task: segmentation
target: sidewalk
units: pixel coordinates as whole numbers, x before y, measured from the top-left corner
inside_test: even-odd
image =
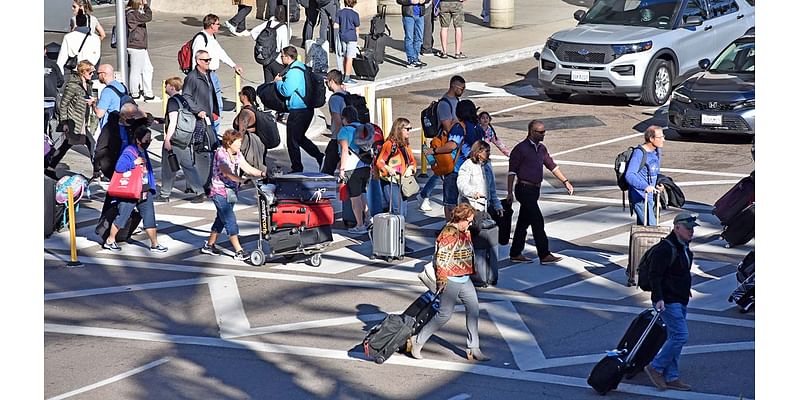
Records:
[[[428,55],[422,59],[429,65],[419,70],[410,70],[405,67],[406,58],[403,48],[404,33],[400,16],[387,16],[387,24],[393,32],[386,46],[385,58],[375,82],[360,81],[355,85],[350,85],[351,90],[358,92],[368,85],[372,85],[374,91],[400,86],[407,83],[439,78],[467,71],[529,58],[534,63],[532,56],[553,32],[576,25],[571,14],[588,2],[581,0],[516,0],[515,5],[515,24],[513,29],[493,29],[483,25],[480,18],[481,1],[464,2],[465,16],[464,35],[462,52],[468,56],[466,60],[444,59]],[[202,27],[202,14],[185,15],[156,13],[152,22],[148,23],[149,51],[154,68],[153,86],[157,96],[161,97],[160,88],[162,81],[172,76],[184,77],[177,67],[177,53],[180,46]],[[224,49],[244,70],[241,81],[242,86],[248,85],[256,87],[263,82],[262,68],[253,59],[253,40],[248,37],[236,37],[223,28],[217,36]],[[230,128],[235,113],[236,91],[233,69],[223,64],[218,71],[223,85],[224,110],[222,117],[222,129]],[[116,65],[116,50],[110,47],[111,28],[115,25],[114,7],[105,6],[96,8],[95,13],[109,36],[103,41],[101,61]],[[63,167],[77,173],[92,176],[86,156],[73,152],[66,154],[58,174],[63,175]],[[312,138],[328,133],[324,120],[328,107],[319,110],[307,135]],[[301,21],[292,24],[292,44],[300,48],[304,13],[301,12]],[[163,103],[144,103],[140,102],[140,107],[156,116],[163,116]],[[160,164],[161,140],[156,140],[150,149],[154,164]],[[43,45],[52,42],[61,43],[62,34],[45,33]],[[368,34],[371,15],[361,15],[361,31]],[[316,170],[317,166],[313,159],[304,154],[304,165],[310,170]],[[441,49],[439,42],[439,27],[437,23],[434,34],[434,48]],[[285,150],[273,152],[276,158],[286,157],[282,164],[288,165],[288,158]],[[453,31],[450,27],[448,52],[454,53]],[[260,23],[251,14],[247,21],[248,29]],[[336,66],[336,55],[331,55],[328,61],[332,69]],[[160,139],[162,126],[154,126],[156,139]],[[220,15],[221,20],[231,17]],[[358,46],[364,46],[361,38]]]

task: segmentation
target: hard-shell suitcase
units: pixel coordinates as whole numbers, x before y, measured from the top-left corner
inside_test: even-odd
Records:
[[[278,200],[271,214],[272,224],[275,229],[295,227],[312,228],[333,224],[334,220],[333,208],[329,200],[318,202],[310,202],[306,203],[295,200]]]
[[[378,257],[386,259],[403,259],[405,247],[405,235],[404,231],[405,225],[405,217],[401,215],[395,215],[388,212],[378,214],[373,217],[373,224],[369,232],[372,245],[372,252],[371,259]],[[393,193],[390,192],[390,199],[393,197]],[[389,210],[392,209],[390,201]]]
[[[489,211],[490,214],[495,221],[499,230],[498,233],[498,243],[501,245],[507,245],[510,239],[513,210],[511,202],[504,199],[500,201],[503,208],[503,215],[501,216],[497,214],[493,209]]]
[[[375,58],[374,52],[368,49],[366,49],[358,54],[353,60],[353,71],[357,79],[362,80],[374,81],[379,71],[379,66]]]
[[[728,301],[731,302],[735,302],[739,307],[740,313],[746,313],[751,310],[755,303],[755,274],[754,272],[749,276],[730,294]]]
[[[750,276],[755,273],[755,250],[752,250],[746,255],[742,261],[738,264],[736,276],[739,283],[743,282]]]
[[[644,339],[637,353],[627,361],[628,367],[626,374],[626,378],[631,378],[639,372],[643,371],[644,367],[652,361],[666,340],[667,336],[666,325],[659,316],[656,322],[650,329],[648,334]],[[651,321],[655,316],[653,309],[647,309],[640,313],[631,323],[617,346],[617,350],[625,349],[630,353],[636,344],[643,336]]]
[[[378,325],[372,328],[362,343],[365,355],[369,359],[373,359],[377,364],[381,364],[402,347],[404,348],[413,331],[413,327],[415,323],[415,319],[404,314],[398,315],[390,314]]]
[[[623,377],[631,372],[631,363],[637,358],[637,354],[640,350],[650,335],[649,334],[653,328],[660,320],[658,312],[653,316],[654,310],[648,309],[637,317],[634,321],[635,325],[645,312],[651,313],[650,319],[641,335],[630,350],[626,348],[609,351],[605,357],[599,361],[592,370],[586,382],[600,394],[603,395],[612,390],[617,388]]]
[[[671,228],[658,226],[659,212],[660,207],[656,201],[656,226],[650,226],[632,225],[630,230],[629,247],[629,253],[627,271],[627,275],[628,279],[627,286],[637,286],[637,268],[645,252],[670,233]],[[648,208],[648,203],[646,196],[644,208],[645,212],[644,219],[648,220],[647,212]]]
[[[275,193],[276,199],[291,199],[305,202],[335,199],[338,197],[338,184],[334,176],[316,172],[297,172],[287,174],[275,175],[269,180],[276,185]]]
[[[289,228],[276,230],[270,233],[269,243],[272,253],[283,253],[289,251],[299,251],[307,247],[314,246],[333,241],[331,226],[327,225],[314,228],[305,229]]]
[[[722,225],[729,225],[729,221],[748,206],[755,201],[755,189],[754,170],[750,176],[743,178],[733,187],[714,203],[714,208],[712,212],[720,221]]]
[[[727,242],[727,247],[732,247],[744,244],[754,238],[755,232],[755,204],[753,203],[748,206],[735,216],[728,221],[728,224],[723,231],[721,235],[723,239]]]
[[[491,285],[496,285],[498,272],[496,262],[492,264],[491,255],[491,250],[487,249],[480,249],[474,248],[473,265],[473,274],[469,276],[475,287],[487,287]]]
[[[412,332],[412,336],[418,334],[423,327],[438,313],[439,307],[439,293],[436,294],[430,291],[427,291],[416,299],[402,314],[415,318],[415,321]]]

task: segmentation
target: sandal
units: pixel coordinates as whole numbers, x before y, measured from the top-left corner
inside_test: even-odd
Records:
[[[446,59],[450,56],[448,54],[441,52],[439,52],[436,56],[441,59]]]
[[[460,52],[452,56],[453,58],[458,59],[466,59],[467,57],[467,56]]]

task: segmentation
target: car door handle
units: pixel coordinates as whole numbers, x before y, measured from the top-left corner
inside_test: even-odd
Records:
[[[741,19],[745,17],[743,16],[745,15],[741,14],[737,16],[737,19]]]
[[[704,30],[707,31],[713,28],[713,26],[709,25],[705,27]]]

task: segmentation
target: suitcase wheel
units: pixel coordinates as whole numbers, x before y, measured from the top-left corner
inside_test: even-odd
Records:
[[[309,260],[311,266],[314,267],[320,267],[321,263],[321,253],[317,253],[313,255],[312,255],[310,259]]]
[[[251,263],[255,266],[259,266],[263,265],[265,261],[265,257],[264,253],[260,250],[256,249],[257,250],[252,251],[250,255],[250,259]]]
[[[376,364],[380,364],[384,363],[385,359],[384,357],[380,356],[379,356],[375,358],[375,360]]]
[[[373,254],[372,253],[369,257],[370,260],[375,260],[376,256]]]
[[[402,261],[404,258],[404,256],[401,256],[396,259]]]

